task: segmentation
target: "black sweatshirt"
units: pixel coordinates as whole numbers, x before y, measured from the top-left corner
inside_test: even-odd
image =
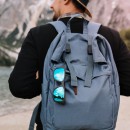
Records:
[[[23,43],[22,47],[17,60],[14,68],[10,76],[9,81],[9,87],[13,95],[20,98],[32,98],[41,94],[41,87],[43,75],[43,71],[44,59],[51,42],[56,37],[57,33],[57,32],[53,26],[49,24],[48,24],[33,28],[29,31],[29,32]],[[98,33],[104,36],[109,42],[113,52],[114,57],[117,67],[119,74],[121,91],[121,95],[130,96],[130,53],[126,46],[120,37],[118,32],[115,31],[107,27],[103,26],[101,26]],[[83,20],[79,18],[74,18],[71,22],[71,31],[73,32],[82,33],[83,29]],[[61,20],[66,24],[68,20],[68,18],[63,18],[59,20]],[[39,72],[39,79],[36,79],[36,73],[37,69]]]

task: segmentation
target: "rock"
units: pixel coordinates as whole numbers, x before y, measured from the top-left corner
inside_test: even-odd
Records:
[[[43,12],[45,5],[46,0],[24,0],[20,1],[16,0],[3,0],[0,5],[0,36],[7,38],[8,38],[9,35],[17,30],[16,36],[15,34],[15,39],[19,39],[26,36],[29,29],[37,25],[38,20],[40,16]]]
[[[15,53],[17,49],[19,49],[23,40],[27,34],[30,29],[31,28],[37,25],[39,18],[40,20],[40,16],[41,16],[43,20],[45,17],[43,11],[44,13],[45,5],[47,4],[45,4],[47,0],[20,0],[22,1],[16,0],[0,0],[0,65],[5,65],[5,64],[9,65],[10,64],[14,64],[16,60],[18,53]],[[3,45],[4,44],[9,47],[7,48],[9,49],[4,48]],[[13,53],[13,57],[12,55]]]
[[[129,0],[108,0],[110,1],[102,0],[89,0],[91,1],[88,6],[88,7],[92,13],[93,15],[93,21],[99,22],[106,26],[108,26],[115,29],[119,31],[120,30],[123,28],[128,28],[128,27],[130,24],[130,16],[129,11],[130,13],[130,7]]]

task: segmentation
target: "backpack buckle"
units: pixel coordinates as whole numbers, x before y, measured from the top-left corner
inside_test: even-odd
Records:
[[[73,90],[75,94],[76,96],[77,94],[77,86],[73,86]]]
[[[88,48],[87,49],[88,55],[92,55],[92,45],[88,45]]]
[[[71,53],[71,51],[70,44],[68,42],[66,45],[66,53]]]

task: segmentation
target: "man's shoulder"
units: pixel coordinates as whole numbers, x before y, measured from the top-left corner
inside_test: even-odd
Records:
[[[55,28],[49,23],[42,25],[31,28],[30,30],[33,35],[35,36],[39,35],[37,36],[44,35],[48,35],[49,34],[50,35],[52,33],[56,33],[57,32]]]
[[[98,33],[105,37],[110,43],[117,42],[121,39],[120,36],[119,32],[116,30],[106,26],[101,25],[100,29],[99,29]]]
[[[104,34],[106,35],[117,36],[115,37],[119,36],[119,32],[116,30],[107,26],[101,25],[101,26],[98,32],[99,34],[104,35]]]

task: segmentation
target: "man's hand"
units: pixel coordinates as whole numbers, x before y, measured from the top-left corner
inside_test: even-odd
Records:
[[[39,77],[39,71],[37,71],[36,74],[36,79],[40,78]]]

